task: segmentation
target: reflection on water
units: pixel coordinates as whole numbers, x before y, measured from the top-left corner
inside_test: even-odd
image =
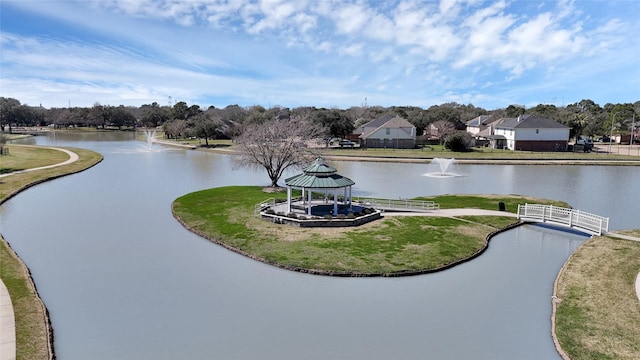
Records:
[[[50,311],[55,332],[56,352],[60,359],[108,358],[113,359],[207,359],[211,358],[310,359],[344,358],[349,359],[432,359],[558,359],[549,335],[552,283],[561,265],[585,237],[534,226],[523,226],[495,237],[486,253],[477,259],[440,273],[404,278],[345,279],[314,276],[285,271],[242,257],[189,233],[172,218],[170,206],[175,198],[189,192],[217,186],[269,184],[265,173],[232,168],[228,156],[188,150],[167,150],[142,155],[119,150],[136,149],[141,142],[86,139],[79,143],[57,139],[37,138],[39,143],[92,148],[102,153],[106,160],[90,170],[36,186],[1,206],[0,230],[32,270],[36,284]],[[612,213],[612,225],[630,222],[613,206],[603,205],[589,209],[593,199],[616,197],[615,189],[599,188],[604,194],[589,194],[586,201],[574,190],[595,186],[613,169],[604,167],[572,168],[563,178],[566,168],[515,166],[463,166],[466,177],[445,180],[424,178],[425,164],[334,162],[340,173],[355,180],[359,193],[389,197],[410,197],[448,193],[513,193],[560,198],[596,213]],[[621,168],[620,176],[638,175],[634,168]]]

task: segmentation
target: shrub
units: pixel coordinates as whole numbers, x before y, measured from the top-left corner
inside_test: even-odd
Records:
[[[345,218],[350,219],[354,219],[357,217],[354,215],[355,214],[351,212],[345,216],[347,217]]]
[[[297,214],[293,212],[291,212],[287,214],[287,217],[295,219],[298,218]]]
[[[332,215],[330,214],[325,214],[323,217],[323,219],[330,220],[332,219]]]
[[[335,216],[337,217],[335,218],[340,219],[344,219],[346,218],[345,214],[339,214]]]
[[[266,214],[272,215],[275,215],[275,211],[272,209],[270,208],[266,210],[263,212]]]
[[[448,149],[455,152],[460,152],[469,151],[471,146],[472,141],[472,137],[468,132],[464,131],[459,131],[453,133],[448,136],[445,140],[444,146]]]

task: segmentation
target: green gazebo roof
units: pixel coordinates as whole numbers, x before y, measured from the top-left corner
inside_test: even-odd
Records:
[[[336,169],[326,164],[320,156],[313,164],[303,170],[303,173],[290,177],[285,180],[285,184],[290,187],[301,188],[341,188],[351,186],[355,184],[355,182],[348,178],[338,174]]]

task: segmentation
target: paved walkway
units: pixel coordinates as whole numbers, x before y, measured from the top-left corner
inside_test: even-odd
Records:
[[[69,159],[63,162],[45,166],[35,168],[31,168],[0,175],[0,177],[5,177],[10,175],[23,173],[33,171],[45,169],[52,168],[69,164],[74,162],[78,160],[79,156],[74,152],[65,149],[59,148],[49,147],[45,148],[57,150],[64,152],[69,155]],[[20,146],[36,147],[37,146],[25,145]],[[37,148],[42,148],[41,146]]]
[[[0,279],[0,360],[16,360],[16,354],[15,318],[11,300],[9,293],[1,278]],[[72,163],[78,160],[79,156],[74,152],[65,149],[49,147],[51,149],[62,151],[69,155],[69,159],[65,161],[56,164],[34,168],[27,169],[6,174],[0,175],[0,177],[4,177],[16,174],[61,166]],[[20,145],[23,146],[31,146],[29,145]]]
[[[442,209],[425,212],[402,212],[386,211],[382,214],[385,216],[426,216],[445,217],[468,216],[499,216],[512,217],[516,218],[517,214],[504,211],[478,209],[470,208],[460,208],[458,209]]]
[[[10,296],[6,287],[0,278],[0,360],[16,360],[16,348],[15,325],[14,313]]]

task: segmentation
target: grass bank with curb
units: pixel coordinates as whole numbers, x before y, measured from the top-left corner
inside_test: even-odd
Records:
[[[417,216],[389,217],[355,228],[309,228],[303,229],[276,224],[262,220],[253,214],[253,205],[274,194],[263,192],[260,187],[225,187],[204,190],[185,195],[175,200],[172,207],[173,214],[187,229],[226,248],[262,262],[290,270],[316,274],[340,276],[395,276],[419,274],[441,270],[468,260],[482,253],[488,245],[488,240],[493,234],[514,225],[514,218],[495,216],[428,217]],[[461,195],[424,198],[440,203],[442,208],[463,207],[496,210],[498,202],[504,202],[511,211],[517,210],[517,203],[531,202],[550,203],[561,206],[566,203],[506,195],[493,195],[485,196]]]
[[[575,251],[560,272],[556,281],[554,302],[555,314],[554,334],[565,358],[578,359],[640,359],[640,305],[635,289],[635,281],[640,269],[640,242],[603,236],[591,238]],[[622,232],[640,238],[640,229]]]
[[[16,329],[16,345],[17,359],[50,359],[54,358],[53,347],[53,333],[50,327],[47,311],[38,294],[27,267],[19,258],[11,248],[9,244],[0,233],[0,277],[7,287],[13,304]],[[102,161],[102,155],[92,151],[74,148],[64,148],[74,152],[79,155],[79,159],[73,163],[53,168],[33,171],[28,173],[14,174],[0,178],[0,205],[23,190],[46,181],[85,170]],[[3,170],[4,173],[55,164],[67,160],[69,156],[64,153],[56,150],[34,147],[26,148],[10,145],[10,155],[2,157],[2,168],[11,170]],[[12,164],[20,164],[18,167]]]

